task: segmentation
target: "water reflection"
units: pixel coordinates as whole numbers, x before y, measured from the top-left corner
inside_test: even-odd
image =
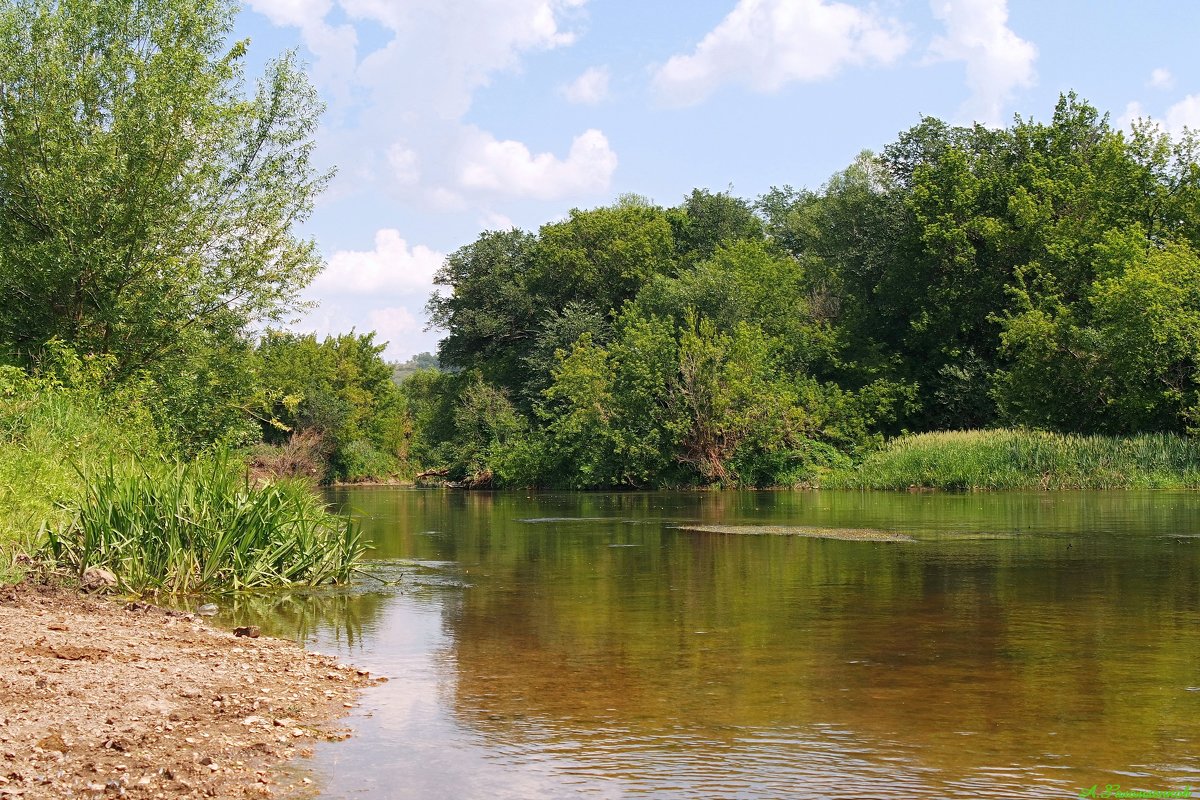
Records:
[[[303,636],[315,631],[320,649],[353,650],[355,659],[396,679],[367,701],[356,739],[320,751],[329,796],[462,797],[757,797],[1073,796],[1085,785],[1120,783],[1124,789],[1170,790],[1200,784],[1200,554],[1200,498],[1189,494],[896,495],[844,493],[765,493],[544,495],[358,490],[336,496],[363,517],[384,571],[404,575],[399,585],[332,599],[316,611],[247,609]],[[915,542],[864,542],[686,532],[669,526],[681,522],[886,528],[910,533]]]

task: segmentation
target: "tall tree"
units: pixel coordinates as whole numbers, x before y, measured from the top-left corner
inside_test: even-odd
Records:
[[[238,5],[232,0],[3,0],[0,4],[0,294],[0,346],[17,359],[33,358],[44,343],[55,337],[83,352],[113,355],[118,378],[140,372],[164,374],[182,369],[179,359],[198,348],[220,348],[243,336],[252,323],[278,318],[297,307],[298,293],[322,267],[314,243],[296,236],[295,226],[306,218],[329,175],[315,169],[310,157],[321,104],[291,53],[269,64],[253,93],[243,91],[247,42],[227,42]]]

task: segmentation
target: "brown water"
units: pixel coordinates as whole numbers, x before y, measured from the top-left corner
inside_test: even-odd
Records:
[[[320,748],[313,760],[326,798],[791,798],[1078,797],[1082,788],[1173,791],[1200,785],[1200,495],[1181,493],[948,494],[760,493],[534,495],[364,489],[341,491],[334,498],[357,513],[376,546],[372,571],[352,592],[260,601],[236,612],[393,678],[368,696],[350,720],[355,738]],[[678,524],[869,529],[906,533],[913,541],[851,540],[682,530]]]

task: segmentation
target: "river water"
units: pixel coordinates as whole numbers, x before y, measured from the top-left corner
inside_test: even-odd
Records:
[[[358,516],[374,546],[368,571],[351,591],[257,599],[239,607],[235,615],[392,678],[368,693],[349,719],[354,738],[319,747],[312,762],[324,798],[801,798],[1077,797],[1086,790],[1200,791],[1200,495],[1189,493],[906,494],[839,492],[543,494],[364,489],[339,490],[332,499]],[[913,541],[863,541],[689,531],[674,526],[694,524],[878,528],[909,534]]]

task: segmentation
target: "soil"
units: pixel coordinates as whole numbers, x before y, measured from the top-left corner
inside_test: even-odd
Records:
[[[241,636],[215,628],[193,614],[87,596],[65,588],[27,583],[0,589],[0,800],[70,797],[185,798],[233,798],[316,794],[312,780],[287,762],[310,753],[314,741],[345,738],[349,733],[332,725],[350,710],[363,689],[382,680],[287,641]]]

